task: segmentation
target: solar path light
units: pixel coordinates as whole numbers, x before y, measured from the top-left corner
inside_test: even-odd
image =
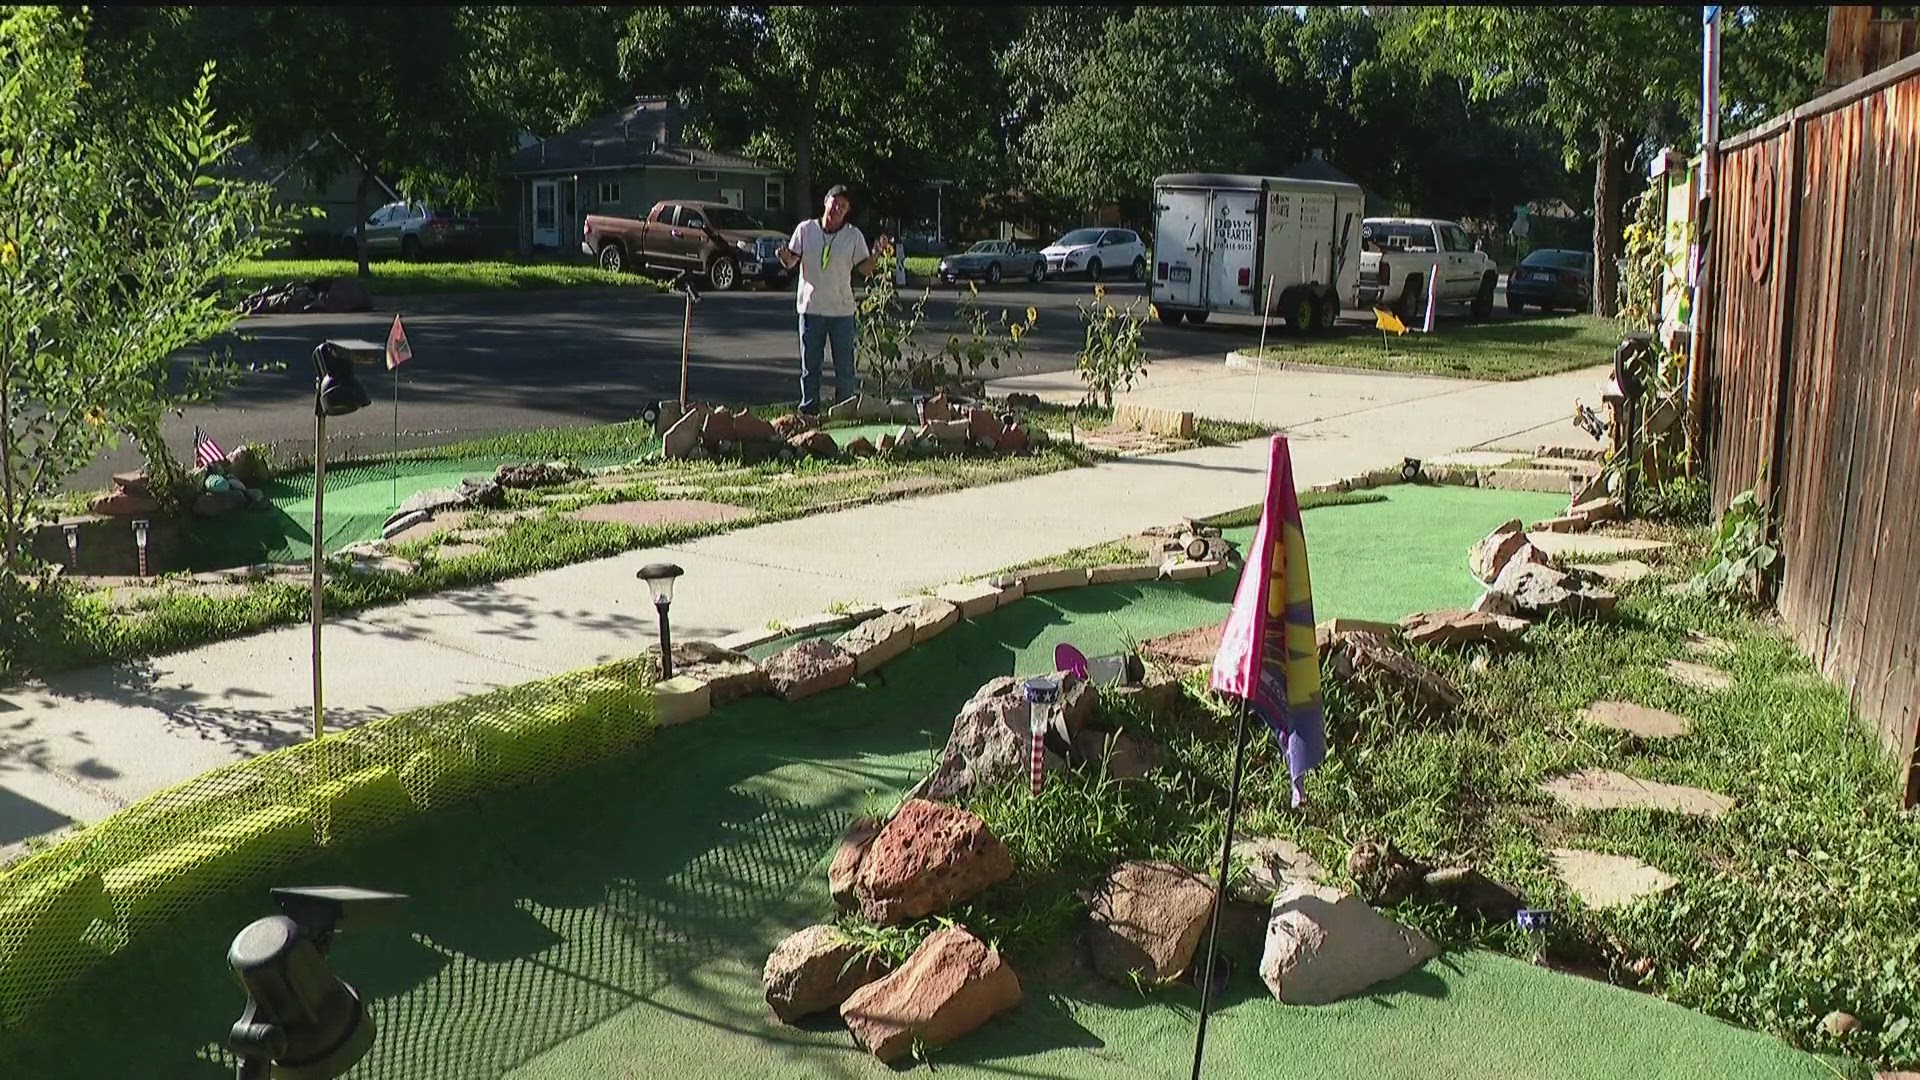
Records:
[[[669,611],[675,580],[684,574],[683,568],[673,564],[656,563],[644,566],[637,573],[637,577],[647,583],[658,614],[662,670],[661,680],[673,678],[669,616]]]

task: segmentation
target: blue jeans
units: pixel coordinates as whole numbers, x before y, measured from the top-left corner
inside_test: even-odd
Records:
[[[834,372],[835,403],[856,394],[855,340],[856,316],[826,316],[801,313],[799,317],[801,356],[801,387],[800,412],[817,413],[820,409],[819,396],[825,346],[831,340]]]

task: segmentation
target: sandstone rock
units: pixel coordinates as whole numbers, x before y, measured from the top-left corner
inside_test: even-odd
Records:
[[[837,421],[854,421],[859,419],[862,399],[860,395],[855,395],[830,406],[827,412],[827,419]]]
[[[110,517],[149,517],[158,511],[160,505],[153,497],[128,491],[116,491],[93,498],[88,505],[89,512]]]
[[[830,458],[838,455],[839,447],[830,434],[817,430],[808,430],[792,436],[788,441],[788,445],[797,453],[807,454],[817,458]]]
[[[1510,559],[1527,541],[1521,522],[1516,519],[1501,525],[1475,546],[1469,558],[1474,575],[1484,582],[1492,583]]]
[[[799,413],[793,413],[771,421],[771,426],[780,440],[788,441],[801,432],[812,430],[818,427],[818,419]]]
[[[424,524],[432,520],[432,516],[422,511],[413,511],[400,514],[386,522],[382,530],[382,538],[388,540],[416,526]]]
[[[984,581],[947,584],[936,591],[936,596],[958,606],[960,617],[966,619],[976,619],[998,608],[1001,597],[1001,590]]]
[[[1060,589],[1081,587],[1088,584],[1090,575],[1088,569],[1060,569],[1053,567],[1042,567],[1018,572],[1015,576],[1021,584],[1023,596]]]
[[[1573,506],[1566,516],[1579,519],[1589,524],[1618,520],[1624,516],[1624,507],[1618,499],[1603,497],[1581,502]]]
[[[460,500],[459,505],[467,507],[498,508],[505,504],[505,490],[487,477],[469,477],[462,480],[457,490]]]
[[[974,440],[996,447],[1000,438],[1005,429],[1005,425],[1001,419],[988,409],[982,408],[973,408],[967,417],[971,436]]]
[[[884,819],[877,817],[863,817],[854,821],[843,835],[830,866],[828,876],[830,893],[837,907],[843,911],[854,911],[859,905],[856,891],[860,867],[868,850],[886,823]]]
[[[1598,911],[1628,906],[1642,899],[1670,890],[1678,884],[1677,879],[1635,858],[1574,849],[1553,849],[1550,854],[1556,873],[1586,907]]]
[[[1723,817],[1735,804],[1732,798],[1704,789],[1645,780],[1612,770],[1590,769],[1558,777],[1541,785],[1543,791],[1573,810],[1649,809],[1716,819]]]
[[[116,491],[123,492],[142,497],[151,497],[152,493],[150,481],[143,471],[131,471],[112,474],[112,480]],[[228,461],[231,462],[231,454]]]
[[[1505,645],[1517,640],[1529,626],[1524,620],[1514,617],[1472,612],[1438,611],[1409,616],[1400,622],[1407,643],[1416,645],[1429,644],[1448,646],[1478,643]]]
[[[926,598],[916,602],[912,607],[899,613],[910,621],[913,627],[913,644],[918,645],[937,636],[957,623],[960,618],[960,608],[951,602],[936,598]]]
[[[329,313],[367,312],[372,310],[372,296],[366,286],[355,278],[336,278],[329,283],[321,299],[322,310]]]
[[[1347,857],[1348,871],[1366,902],[1387,906],[1399,903],[1420,888],[1432,868],[1400,851],[1393,841],[1362,840],[1354,845]]]
[[[997,439],[996,449],[1003,453],[1017,453],[1028,449],[1030,444],[1028,432],[1022,424],[1014,423],[1005,426]]]
[[[952,420],[953,410],[945,394],[941,392],[925,399],[920,404],[918,417],[922,423]]]
[[[856,1042],[883,1062],[894,1062],[910,1053],[915,1043],[939,1047],[976,1029],[992,1017],[1018,1005],[1023,995],[1017,976],[997,952],[960,927],[935,931],[895,973],[857,990],[839,1010]]]
[[[1691,733],[1691,723],[1687,718],[1663,711],[1624,701],[1602,701],[1591,704],[1579,715],[1586,722],[1626,733],[1642,739],[1667,739],[1681,737]]]
[[[916,435],[918,439],[924,441],[931,440],[950,447],[965,444],[971,436],[972,430],[970,423],[963,419],[949,419],[947,420],[930,420],[922,425]]]
[[[861,955],[861,950],[836,927],[817,924],[786,938],[768,958],[762,975],[765,998],[775,1015],[789,1025],[811,1015],[838,1009],[856,990],[878,979],[885,973],[876,958]]]
[[[1248,866],[1248,873],[1241,878],[1233,893],[1235,900],[1269,903],[1279,892],[1290,884],[1315,882],[1325,871],[1312,856],[1292,841],[1280,839],[1256,839],[1236,841],[1232,850],[1233,862]]]
[[[871,395],[859,395],[858,420],[867,423],[886,423],[893,422],[894,410],[892,402],[885,398]]]
[[[715,410],[709,415],[702,427],[701,440],[710,449],[718,448],[722,443],[737,443],[739,439],[737,418],[725,408]]]
[[[773,691],[786,701],[793,701],[850,683],[855,676],[856,664],[855,659],[830,641],[812,639],[795,645],[767,659],[762,666]]]
[[[858,437],[848,444],[845,449],[847,454],[856,458],[870,458],[876,456],[879,452],[872,442],[864,437]]]
[[[1490,589],[1477,600],[1470,610],[1475,613],[1512,617],[1516,616],[1517,610],[1512,597],[1499,591]]]
[[[1819,1027],[1823,1034],[1838,1039],[1857,1033],[1863,1028],[1858,1018],[1848,1013],[1836,1010],[1827,1014],[1821,1021]]]
[[[1167,862],[1127,862],[1113,869],[1091,907],[1092,930],[1089,938],[1095,969],[1105,977],[1128,984],[1136,977],[1152,983],[1179,979],[1186,971],[1211,916],[1217,886],[1210,877]]]
[[[1148,563],[1137,564],[1115,564],[1093,568],[1090,574],[1090,584],[1096,585],[1150,581],[1158,578],[1160,571],[1158,564]]]
[[[675,677],[654,683],[653,694],[657,722],[662,727],[670,727],[700,719],[710,714],[714,706],[711,686],[687,675],[676,673]]]
[[[1262,978],[1280,1002],[1303,1005],[1325,1004],[1356,994],[1378,983],[1399,977],[1439,954],[1439,946],[1418,931],[1392,922],[1352,895],[1333,888],[1302,883],[1292,885],[1275,899],[1260,968]]]
[[[1617,595],[1590,585],[1580,579],[1548,566],[1520,563],[1516,561],[1503,571],[1493,588],[1510,598],[1517,615],[1528,618],[1538,618],[1557,613],[1575,616],[1608,614],[1617,606]]]
[[[865,675],[906,652],[913,643],[915,628],[911,621],[899,615],[890,613],[878,616],[857,626],[839,639],[838,646],[854,658],[856,665],[856,677]]]
[[[1165,672],[1150,672],[1140,685],[1118,687],[1117,692],[1123,699],[1136,701],[1149,716],[1163,717],[1169,715],[1181,694],[1181,681],[1178,675]]]
[[[1446,712],[1458,707],[1462,700],[1458,692],[1444,677],[1413,658],[1395,649],[1378,635],[1361,632],[1331,635],[1325,647],[1324,664],[1330,677],[1364,688],[1377,696],[1399,696],[1407,698],[1419,709],[1431,712]]]
[[[661,452],[664,458],[671,460],[687,458],[695,448],[701,446],[704,428],[710,414],[703,408],[696,406],[681,416],[663,435]]]
[[[743,409],[733,416],[734,441],[741,444],[754,443],[775,443],[782,440],[773,423],[747,410]]]
[[[882,829],[862,859],[855,889],[863,916],[877,925],[898,925],[943,912],[1012,876],[1013,866],[1008,850],[979,817],[956,807],[921,799],[909,799]]]
[[[697,640],[674,643],[672,650],[674,673],[677,677],[685,676],[710,688],[712,706],[716,708],[768,690],[769,682],[767,675],[752,659],[742,652],[718,644]],[[646,653],[657,657],[659,649],[657,645],[648,647]]]
[[[1400,624],[1394,623],[1343,617],[1337,617],[1319,623],[1315,630],[1324,630],[1327,634],[1336,635],[1354,632],[1372,633],[1391,642],[1401,636],[1402,628]]]
[[[1717,668],[1693,662],[1670,659],[1665,663],[1665,670],[1669,677],[1684,685],[1710,693],[1720,693],[1731,689],[1735,683],[1734,676]]]
[[[882,456],[891,454],[900,443],[894,434],[886,433],[881,436],[876,448]]]

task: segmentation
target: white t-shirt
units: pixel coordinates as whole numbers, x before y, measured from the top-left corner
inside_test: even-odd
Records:
[[[853,267],[869,257],[870,250],[862,232],[852,224],[844,222],[838,230],[829,235],[816,217],[801,222],[793,232],[787,247],[799,256],[800,283],[797,290],[796,309],[799,313],[827,316],[852,316],[858,312],[852,282]]]

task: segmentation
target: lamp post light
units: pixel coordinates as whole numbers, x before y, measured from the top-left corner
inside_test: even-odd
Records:
[[[328,417],[346,415],[371,405],[370,397],[353,374],[354,361],[381,362],[387,354],[384,345],[360,339],[326,340],[314,349],[316,438],[315,443],[315,496],[312,524],[311,614],[311,664],[313,707],[313,737],[317,740],[323,735],[322,638],[324,543],[323,513],[326,452],[326,426]]]
[[[78,562],[78,547],[79,541],[78,526],[74,524],[67,524],[62,527],[69,558],[69,569],[77,573],[79,569]]]
[[[647,583],[658,614],[662,670],[660,675],[663,680],[673,678],[669,611],[675,580],[685,572],[678,565],[663,563],[647,564],[639,570],[636,576]]]
[[[142,578],[148,576],[149,565],[148,561],[149,529],[150,523],[148,519],[136,519],[132,524],[136,541],[138,565],[138,576]],[[72,542],[72,546],[77,546],[77,537]]]
[[[1058,674],[1031,677],[1024,684],[1025,697],[1029,705],[1029,722],[1031,745],[1030,795],[1037,798],[1042,791],[1044,769],[1045,737],[1058,709],[1062,680]]]

